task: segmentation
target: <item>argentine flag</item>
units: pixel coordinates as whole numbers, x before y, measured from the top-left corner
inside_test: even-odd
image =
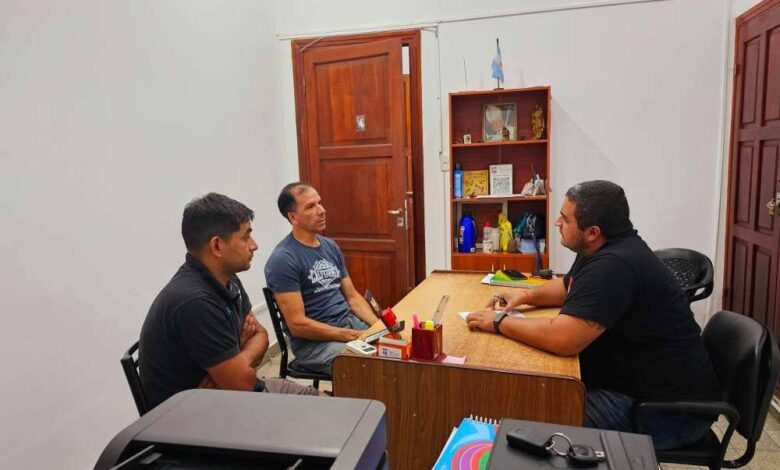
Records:
[[[497,43],[496,52],[493,60],[491,65],[492,73],[492,78],[498,79],[499,83],[504,83],[503,67],[500,49],[497,38]]]

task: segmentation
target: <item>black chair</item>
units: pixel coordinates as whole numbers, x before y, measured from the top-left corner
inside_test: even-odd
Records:
[[[139,343],[137,340],[124,354],[120,361],[140,416],[142,416],[149,411],[148,401],[142,384],[138,370],[138,362],[137,355],[139,347]]]
[[[279,376],[282,378],[289,376],[293,378],[312,380],[314,388],[319,388],[319,380],[332,381],[332,377],[327,374],[310,371],[304,369],[296,366],[296,361],[294,360],[288,364],[288,346],[282,326],[284,319],[276,302],[273,292],[267,288],[263,288],[263,292],[271,319],[276,337],[280,348],[280,363]]]
[[[722,468],[735,468],[745,466],[753,457],[757,441],[761,435],[780,370],[780,352],[772,335],[766,327],[748,317],[729,311],[720,311],[713,316],[705,327],[702,336],[720,383],[719,401],[652,403],[641,403],[636,407],[637,418],[641,410],[656,410],[681,411],[713,417],[723,415],[727,418],[729,425],[721,440],[712,430],[705,437],[692,445],[683,448],[655,451],[659,462],[706,466],[714,470]],[[734,430],[747,439],[747,448],[742,456],[734,460],[723,460]]]
[[[713,289],[713,283],[714,269],[711,260],[705,255],[693,250],[681,248],[669,248],[655,251],[656,255],[670,270],[688,298],[689,304],[709,297]]]

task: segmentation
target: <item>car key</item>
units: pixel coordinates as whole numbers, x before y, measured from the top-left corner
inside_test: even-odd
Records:
[[[552,443],[549,435],[540,433],[526,428],[518,427],[507,433],[506,438],[509,445],[514,448],[537,455],[546,456],[550,455],[549,449]]]
[[[574,465],[581,467],[588,467],[595,466],[600,462],[606,459],[604,451],[595,451],[592,446],[574,444],[570,447],[567,454],[567,459]]]

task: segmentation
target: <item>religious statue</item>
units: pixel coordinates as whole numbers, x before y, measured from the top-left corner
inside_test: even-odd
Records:
[[[509,242],[513,237],[513,232],[512,225],[509,221],[506,214],[501,213],[498,218],[498,222],[500,233],[499,244],[500,242],[500,250],[504,252],[508,251],[508,246]]]
[[[533,112],[531,114],[531,126],[532,134],[531,139],[543,139],[545,130],[545,125],[542,108],[538,105],[536,105]]]

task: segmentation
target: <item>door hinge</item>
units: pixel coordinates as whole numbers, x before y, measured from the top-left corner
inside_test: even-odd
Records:
[[[733,74],[735,77],[740,74],[741,68],[740,64],[735,64]]]

